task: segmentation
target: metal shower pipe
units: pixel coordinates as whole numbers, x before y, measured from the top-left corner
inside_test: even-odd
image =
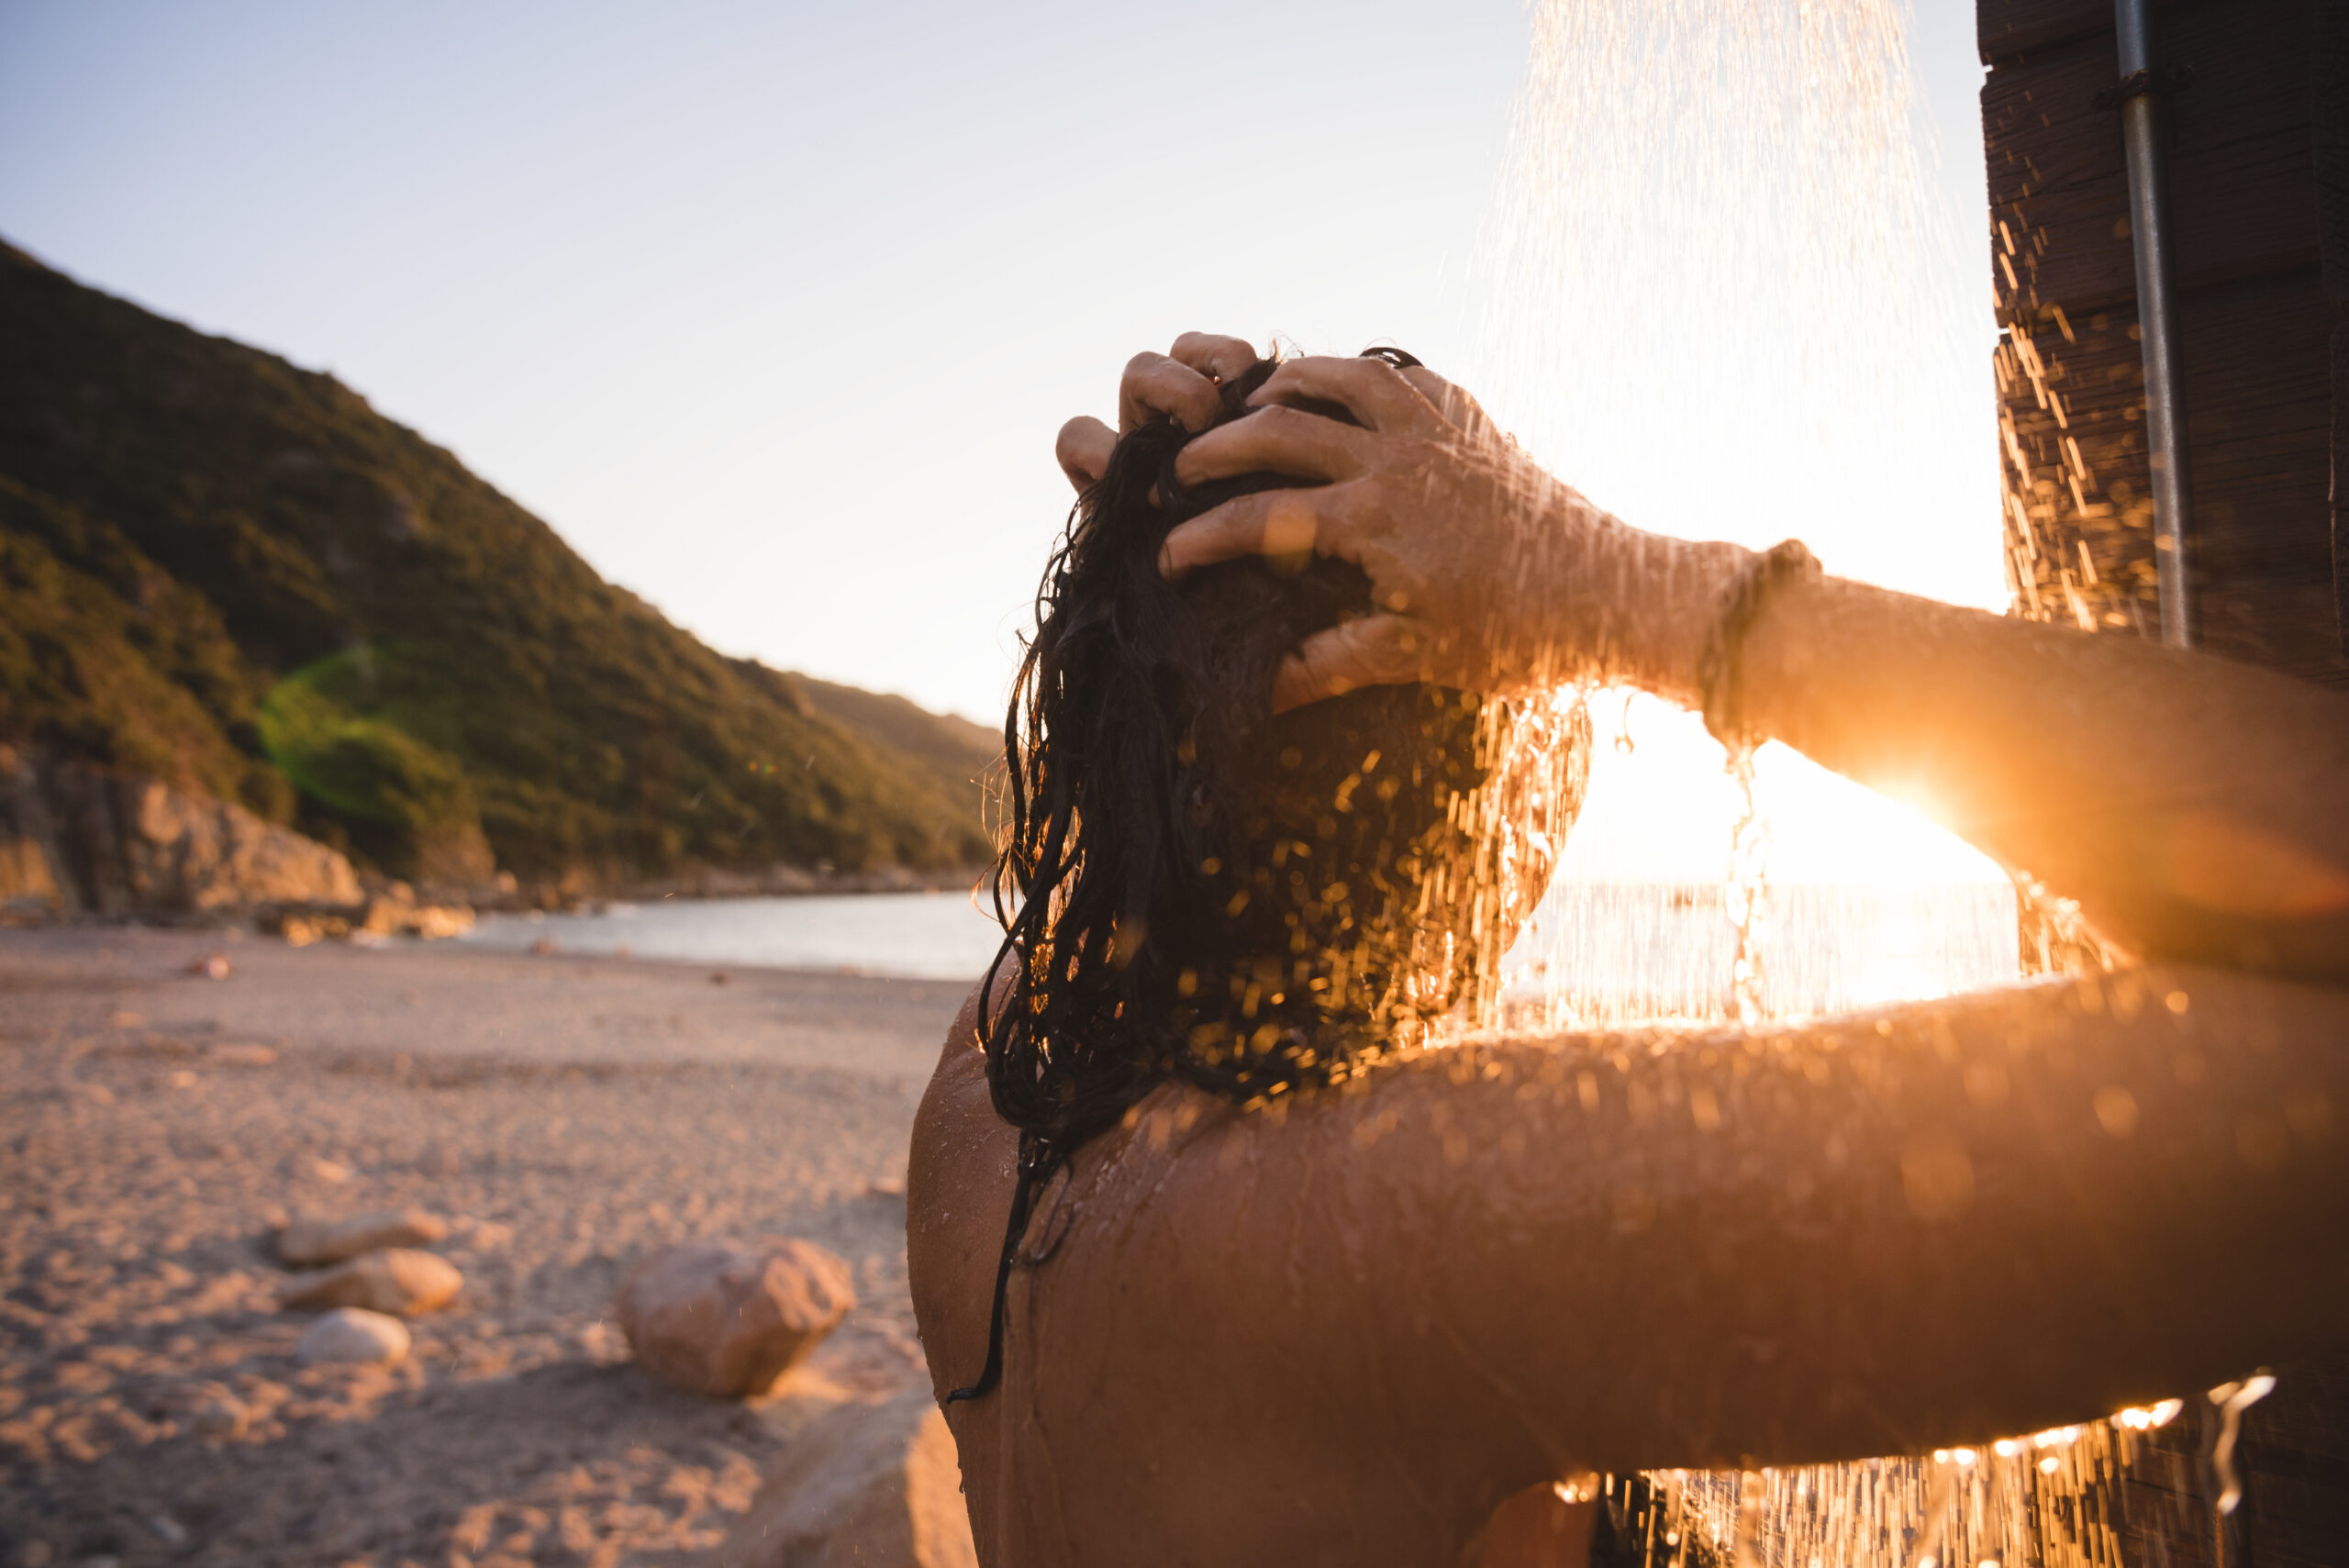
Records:
[[[2189,507],[2189,463],[2176,307],[2171,267],[2172,234],[2163,154],[2157,134],[2157,92],[2163,78],[2154,61],[2149,0],[2116,0],[2120,106],[2124,141],[2145,390],[2144,406],[2153,501],[2158,605],[2163,643],[2189,648],[2195,638],[2187,550]]]

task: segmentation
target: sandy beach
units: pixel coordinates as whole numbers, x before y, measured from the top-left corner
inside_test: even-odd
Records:
[[[485,954],[448,946],[290,949],[270,939],[120,928],[0,931],[0,1564],[686,1563],[718,1540],[808,1395],[892,1392],[923,1376],[905,1284],[901,1180],[911,1114],[965,984],[690,965]],[[639,1256],[674,1240],[781,1232],[815,1240],[850,1263],[860,1304],[808,1365],[769,1399],[743,1405],[682,1395],[639,1373],[607,1315],[615,1284]],[[287,1218],[413,1206],[451,1221],[442,1251],[466,1278],[453,1308],[414,1320],[415,1352],[397,1369],[302,1368],[292,1354],[307,1316],[275,1309],[270,1235]],[[215,951],[229,960],[225,980],[189,972]]]

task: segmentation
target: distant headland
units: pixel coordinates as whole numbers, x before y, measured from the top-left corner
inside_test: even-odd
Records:
[[[964,881],[988,856],[980,781],[999,746],[984,728],[885,696],[720,655],[596,573],[545,524],[336,380],[89,289],[0,243],[0,909],[18,916],[354,904],[395,884],[429,898],[546,903],[648,887],[706,892],[934,885]]]

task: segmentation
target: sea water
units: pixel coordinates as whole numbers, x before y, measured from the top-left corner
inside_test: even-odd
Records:
[[[976,981],[1001,941],[1001,929],[967,890],[931,893],[779,896],[616,903],[579,913],[486,916],[462,941],[494,951],[540,951],[700,963],[743,965],[905,978]]]
[[[579,913],[486,916],[462,941],[484,949],[863,973],[887,977],[975,981],[995,955],[1002,936],[992,914],[966,891],[929,893],[620,902]],[[1790,885],[1769,889],[1770,932],[1764,984],[1775,1015],[1815,1013],[1931,996],[2012,979],[2017,966],[2013,892],[2002,884],[1957,884],[1943,885]],[[1553,1002],[1552,1021],[1608,1024],[1642,1018],[1723,1017],[1736,931],[1719,885],[1560,882],[1504,962],[1512,999]]]
[[[1954,882],[1848,884],[1775,884],[1761,889],[1758,991],[1765,1016],[1787,1018],[1880,1006],[2012,982],[2019,971],[2016,894],[2008,883]],[[1551,1025],[1611,1026],[1659,1021],[1720,1020],[1735,1016],[1731,974],[1739,929],[1724,885],[1572,882],[1555,884],[1503,962],[1513,1015],[1532,1005]]]

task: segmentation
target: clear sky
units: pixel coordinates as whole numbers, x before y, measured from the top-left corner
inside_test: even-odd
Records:
[[[1467,283],[1527,62],[1529,12],[1520,0],[925,5],[436,3],[380,6],[263,0],[0,0],[0,235],[85,282],[337,375],[547,519],[597,568],[717,647],[998,723],[1019,627],[1069,499],[1049,448],[1068,414],[1108,414],[1123,360],[1194,326],[1343,353],[1391,339],[1444,369],[1471,360],[1477,304]],[[1955,244],[1980,255],[1983,204],[1970,3],[1915,0],[1912,58]],[[1982,557],[1995,581],[1996,521],[1983,517]]]

